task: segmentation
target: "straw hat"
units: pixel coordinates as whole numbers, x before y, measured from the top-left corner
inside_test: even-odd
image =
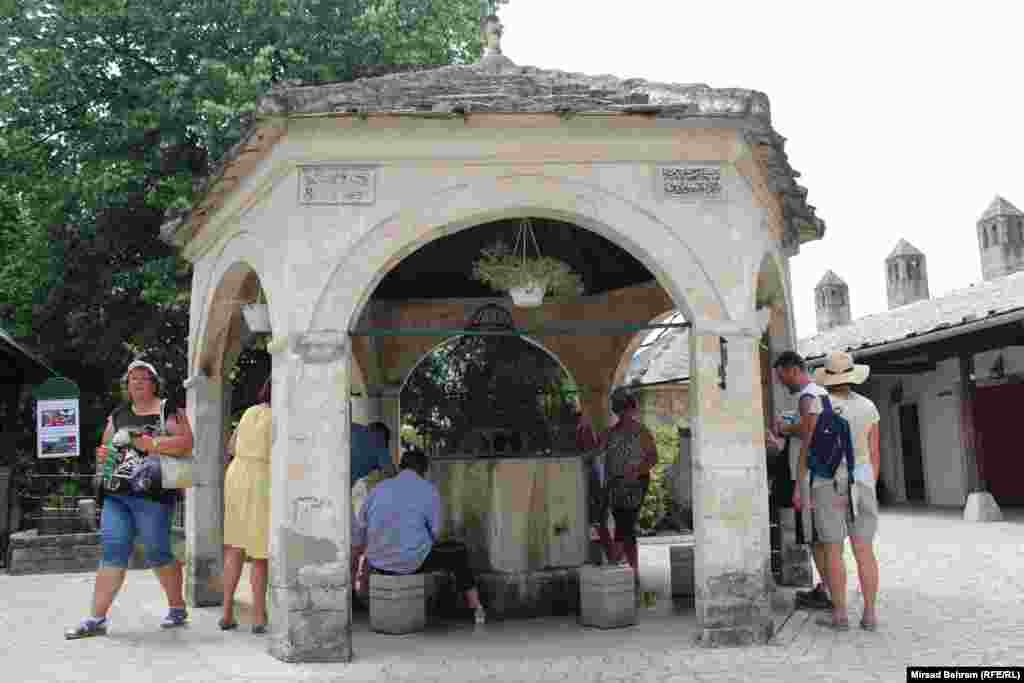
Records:
[[[870,366],[861,364],[854,364],[852,356],[845,352],[837,351],[829,354],[826,360],[824,367],[816,369],[814,373],[814,382],[822,386],[830,386],[846,384],[861,384],[868,378],[870,371]]]

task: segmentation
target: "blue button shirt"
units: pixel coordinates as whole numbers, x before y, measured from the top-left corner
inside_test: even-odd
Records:
[[[354,486],[356,482],[369,474],[373,470],[384,467],[392,463],[390,452],[385,446],[383,434],[372,431],[365,426],[358,423],[352,423],[350,429],[351,459],[350,486]]]
[[[382,481],[370,493],[352,524],[353,544],[357,546],[367,545],[366,558],[371,567],[399,574],[410,574],[416,572],[429,554],[438,537],[441,523],[441,503],[439,494],[435,486],[411,470],[405,469],[393,478]]]

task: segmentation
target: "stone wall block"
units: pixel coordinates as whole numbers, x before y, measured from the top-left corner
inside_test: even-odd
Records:
[[[298,579],[299,586],[305,591],[308,597],[309,609],[317,611],[334,611],[341,612],[349,609],[350,574],[348,566],[341,563],[331,563],[323,565],[313,565],[305,567],[299,570]]]

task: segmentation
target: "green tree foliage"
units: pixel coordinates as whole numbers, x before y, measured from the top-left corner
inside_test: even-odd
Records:
[[[443,452],[457,450],[471,431],[478,428],[500,429],[527,434],[531,451],[557,448],[565,425],[571,430],[575,425],[574,406],[563,390],[565,375],[560,365],[543,350],[517,337],[495,336],[465,336],[438,347],[423,360],[411,374],[401,394],[402,423],[410,425],[431,448]]]
[[[667,477],[667,471],[678,458],[679,452],[679,441],[678,430],[673,427],[657,427],[652,430],[658,453],[657,463],[651,472],[649,489],[638,516],[638,530],[644,534],[654,533],[661,526],[672,506],[673,498],[671,487]]]
[[[168,208],[189,206],[195,188],[219,157],[238,140],[261,93],[281,82],[342,80],[415,64],[437,65],[474,59],[479,53],[479,13],[505,1],[443,0],[0,0],[0,323],[43,352],[64,374],[75,379],[83,390],[83,420],[108,411],[118,375],[132,355],[145,354],[165,373],[169,386],[180,387],[186,364],[189,269],[157,235]]]

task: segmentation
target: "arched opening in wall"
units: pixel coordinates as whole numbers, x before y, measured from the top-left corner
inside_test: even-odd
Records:
[[[591,538],[590,466],[576,445],[577,409],[591,416],[600,431],[607,416],[612,379],[628,345],[637,335],[651,332],[650,321],[676,305],[648,268],[625,249],[593,230],[566,221],[531,212],[460,229],[440,228],[437,237],[396,260],[378,282],[351,328],[353,356],[361,369],[369,394],[382,397],[377,418],[385,422],[393,435],[431,454],[430,475],[442,498],[444,539],[465,543],[473,569],[480,574],[482,597],[499,611],[517,615],[571,614],[578,601],[578,588],[564,579],[595,556]],[[540,255],[563,262],[582,279],[584,292],[545,298],[539,307],[516,306],[505,292],[485,285],[474,276],[474,266],[485,250],[499,241],[514,246],[525,217],[530,219]],[[524,585],[522,576],[550,585],[552,599],[542,600]],[[353,468],[362,455],[352,448]]]
[[[692,462],[690,458],[690,335],[688,327],[678,327],[686,323],[684,315],[677,310],[670,310],[653,319],[651,324],[662,324],[667,326],[637,333],[623,355],[613,381],[613,386],[628,386],[639,401],[642,422],[653,434],[658,450],[658,462],[651,474],[651,480],[644,506],[638,519],[638,526],[645,534],[688,534],[693,528]]]
[[[556,357],[535,341],[515,336],[483,335],[462,335],[441,343],[422,358],[407,376],[398,397],[403,449],[420,448],[431,458],[544,456],[575,452],[575,431],[577,423],[575,382]]]
[[[205,341],[199,365],[206,376],[223,382],[226,410],[224,425],[225,444],[245,409],[254,404],[259,390],[270,375],[271,362],[266,343],[271,338],[270,307],[256,271],[246,264],[237,263],[226,271],[214,293],[207,319]]]
[[[238,262],[224,271],[208,305],[197,368],[218,388],[220,404],[215,412],[221,418],[214,428],[219,430],[219,439],[204,441],[204,445],[215,452],[204,452],[196,466],[201,468],[200,478],[208,488],[216,487],[218,495],[212,509],[195,509],[190,512],[203,518],[193,520],[191,526],[200,537],[193,540],[199,556],[211,556],[219,560],[225,544],[243,548],[247,556],[267,556],[268,549],[251,545],[269,541],[270,489],[269,452],[255,452],[253,444],[264,443],[259,439],[242,439],[244,454],[236,449],[236,428],[247,410],[258,403],[262,387],[271,374],[271,359],[266,347],[271,335],[270,305],[258,274],[249,264]],[[250,562],[243,567],[236,603],[240,612],[248,611],[253,603],[251,583],[245,575],[254,566]],[[184,505],[189,506],[196,489],[190,489]],[[225,577],[207,577],[213,585]],[[205,505],[210,506],[208,494],[204,492]],[[179,517],[183,518],[191,511],[185,510]],[[241,560],[232,566],[241,567]]]
[[[791,313],[787,304],[786,279],[781,265],[772,253],[765,253],[758,272],[754,308],[770,310],[769,324],[759,343],[760,374],[755,380],[761,383],[754,395],[760,394],[765,428],[765,460],[766,476],[769,487],[769,537],[771,549],[771,567],[775,580],[780,583],[789,583],[792,576],[800,570],[785,564],[786,545],[796,545],[795,518],[791,505],[791,482],[795,479],[793,463],[796,448],[794,440],[785,441],[780,445],[768,435],[776,419],[787,405],[785,391],[775,379],[772,365],[775,358],[782,352],[796,349]],[[844,295],[838,294],[841,302]]]

